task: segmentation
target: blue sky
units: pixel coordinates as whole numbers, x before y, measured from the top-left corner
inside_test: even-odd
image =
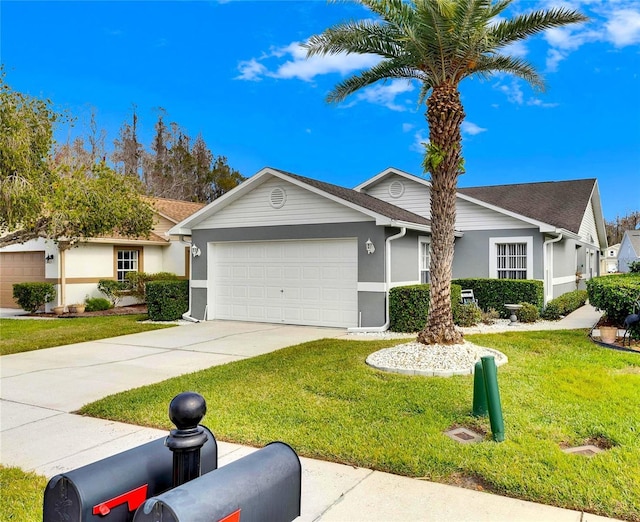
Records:
[[[92,107],[97,111],[98,124],[107,130],[108,144],[136,105],[142,142],[149,145],[160,106],[194,138],[200,132],[214,154],[227,156],[229,164],[248,177],[267,165],[351,188],[390,166],[420,175],[422,143],[428,138],[423,106],[418,105],[419,87],[403,81],[374,85],[340,104],[327,104],[324,96],[341,78],[376,62],[373,57],[343,56],[306,60],[299,43],[337,22],[370,17],[370,13],[357,5],[319,1],[228,1],[224,2],[116,1],[1,1],[1,55],[10,85],[17,90],[52,99],[57,107],[77,116],[75,132],[84,132]],[[606,220],[640,209],[640,1],[519,0],[513,3],[510,14],[559,5],[576,7],[592,18],[587,24],[550,31],[510,50],[533,63],[548,83],[546,92],[534,92],[527,84],[509,77],[464,81],[460,87],[467,117],[462,134],[467,173],[460,177],[460,187],[598,177]]]

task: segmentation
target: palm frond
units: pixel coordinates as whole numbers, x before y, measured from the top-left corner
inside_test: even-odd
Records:
[[[548,29],[575,23],[588,21],[588,17],[577,11],[564,8],[557,8],[544,11],[537,11],[517,16],[508,20],[504,20],[492,27],[490,32],[494,40],[496,46],[501,47],[510,43],[524,39]]]
[[[391,79],[405,79],[410,80],[414,79],[424,83],[429,83],[428,77],[420,71],[401,63],[391,60],[385,60],[367,70],[361,72],[342,81],[327,95],[327,102],[341,102],[348,96],[361,89],[371,85],[379,81],[383,81]]]
[[[466,76],[478,76],[488,78],[498,73],[504,73],[511,74],[526,81],[535,89],[543,91],[545,87],[544,80],[530,63],[522,59],[497,54],[495,55],[482,56],[478,61],[474,70],[469,72]]]
[[[402,54],[402,49],[398,42],[400,36],[392,27],[369,21],[358,21],[356,22],[347,22],[327,29],[322,33],[312,36],[303,46],[307,51],[307,57],[318,55],[327,55],[343,53],[350,53],[365,54],[370,53],[377,54],[386,58],[393,58]]]

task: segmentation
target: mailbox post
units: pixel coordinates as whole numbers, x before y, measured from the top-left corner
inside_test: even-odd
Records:
[[[204,428],[198,425],[206,413],[206,403],[202,396],[193,392],[184,392],[173,398],[169,406],[169,418],[176,425],[177,429],[171,431],[165,442],[166,446],[173,452],[173,487],[179,486],[200,476],[200,452],[202,447],[207,440],[207,434]]]

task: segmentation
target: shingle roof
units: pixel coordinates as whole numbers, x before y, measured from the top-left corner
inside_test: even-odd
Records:
[[[431,221],[419,215],[396,206],[364,193],[358,192],[354,190],[301,176],[279,169],[269,168],[273,171],[276,171],[344,200],[348,202],[369,210],[393,220],[422,225],[431,226]]]
[[[624,233],[627,235],[632,246],[637,255],[640,255],[640,230],[629,230]]]
[[[179,223],[205,206],[204,204],[172,199],[153,197],[149,198],[155,210],[176,223]]]
[[[578,233],[597,179],[583,179],[579,180],[517,184],[464,188],[459,188],[457,192],[547,224],[573,232]]]

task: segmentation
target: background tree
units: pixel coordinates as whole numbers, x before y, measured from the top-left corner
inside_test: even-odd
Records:
[[[615,220],[609,222],[605,220],[605,229],[606,229],[608,245],[614,245],[621,242],[625,231],[630,230],[635,230],[640,223],[640,211],[633,211],[624,216],[616,216]]]
[[[509,73],[541,89],[544,82],[529,63],[509,55],[507,46],[550,28],[587,20],[581,13],[563,8],[532,12],[504,20],[502,13],[513,0],[410,0],[355,0],[378,16],[378,20],[351,21],[334,26],[311,38],[306,45],[308,56],[347,53],[380,55],[381,60],[377,65],[339,83],[327,97],[330,102],[340,102],[349,95],[376,82],[399,78],[421,81],[421,102],[426,98],[426,117],[429,127],[429,137],[424,160],[424,170],[431,174],[431,283],[429,312],[426,327],[418,336],[418,341],[425,344],[456,344],[462,342],[462,335],[453,322],[450,297],[456,211],[457,178],[464,171],[460,129],[465,116],[458,86],[463,79],[474,76],[485,78],[497,73]]]
[[[138,119],[135,105],[132,111],[132,120],[131,124],[126,122],[121,126],[118,137],[114,142],[114,150],[112,156],[112,160],[115,164],[118,171],[125,175],[137,178],[141,177],[141,170],[144,151],[142,144],[138,141],[137,128]]]
[[[56,160],[50,156],[53,144],[53,125],[60,117],[52,108],[51,102],[14,91],[7,85],[3,74],[0,81],[0,247],[40,238],[64,241],[66,245],[71,245],[83,238],[94,237],[115,232],[130,237],[148,234],[153,224],[153,211],[140,197],[138,180],[122,177],[103,163],[95,164],[88,172],[84,159],[68,160],[73,154],[67,151]],[[68,147],[84,148],[79,142]]]
[[[228,165],[226,157],[214,155],[207,146],[202,136],[198,135],[193,142],[184,129],[174,121],[167,126],[164,120],[166,113],[162,109],[155,126],[155,132],[150,152],[145,155],[143,180],[148,194],[159,197],[171,198],[204,203],[208,203],[235,187],[245,179],[239,172]]]

